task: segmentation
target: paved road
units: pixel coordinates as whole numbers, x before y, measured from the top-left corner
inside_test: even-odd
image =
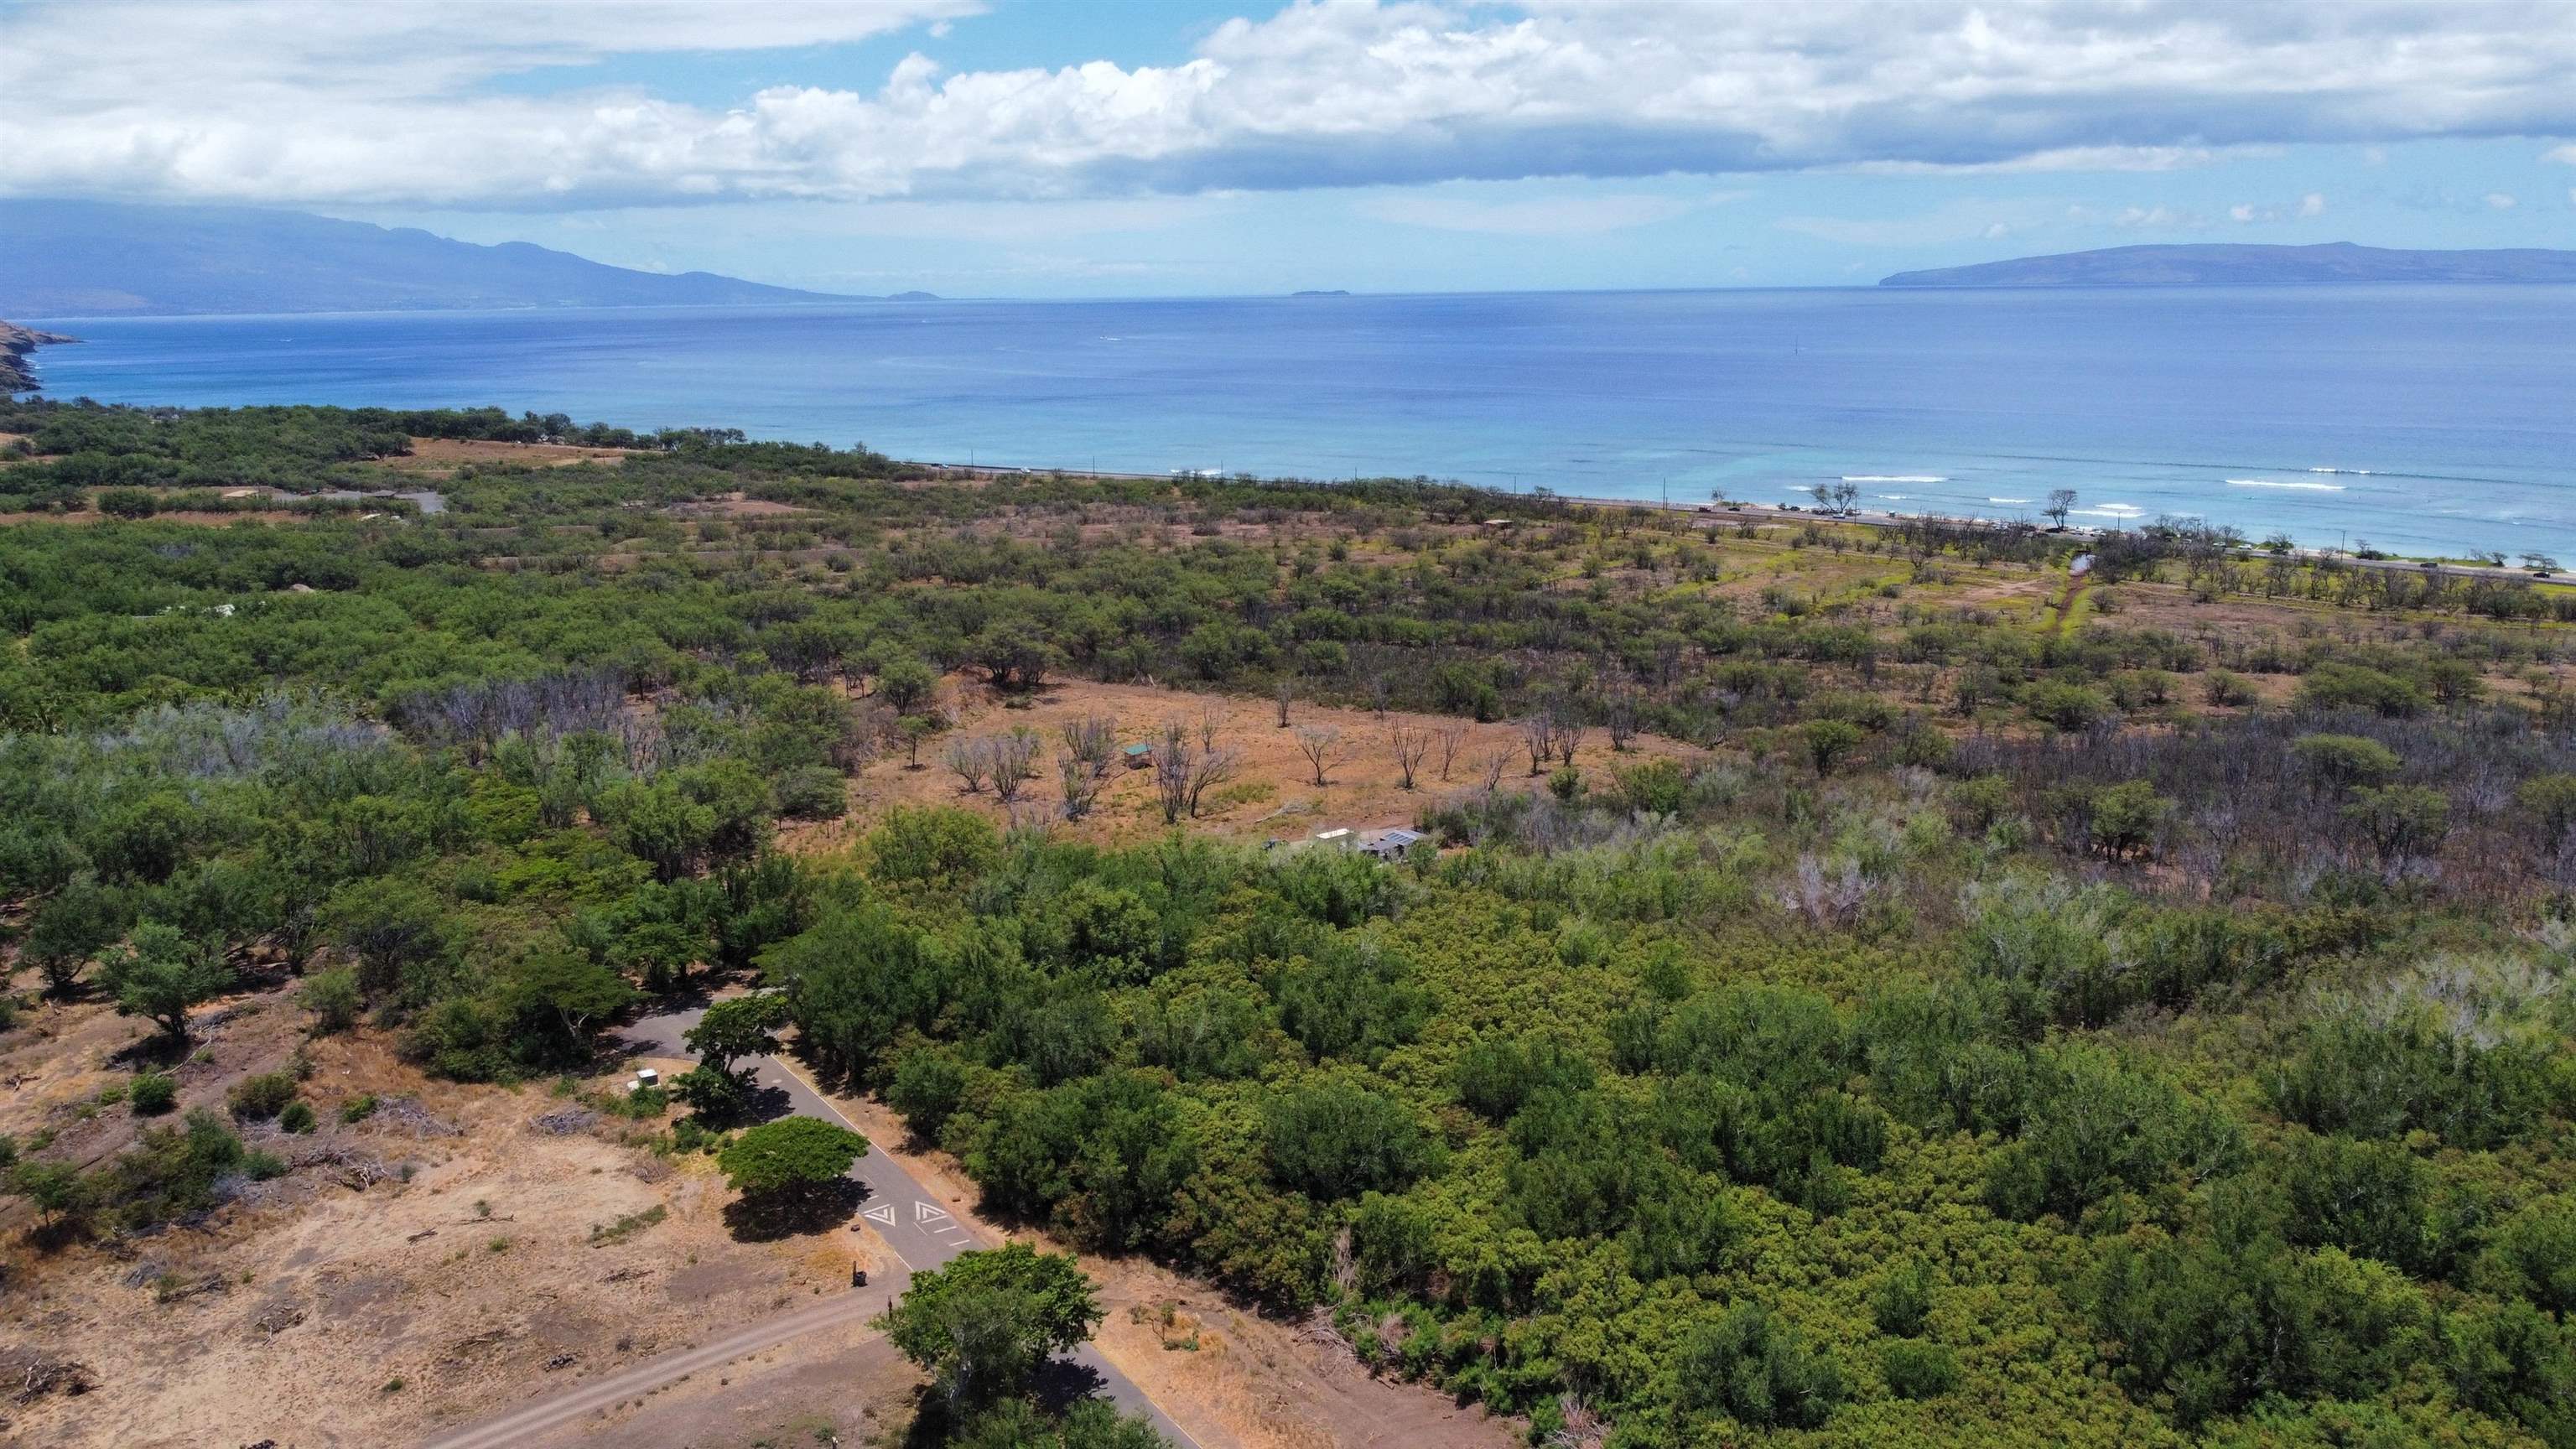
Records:
[[[856,1289],[843,1297],[744,1327],[732,1335],[583,1383],[489,1421],[427,1441],[422,1449],[500,1449],[689,1374],[827,1326],[868,1315],[885,1304],[884,1294]],[[977,1227],[964,1221],[873,1143],[848,1173],[864,1190],[860,1215],[912,1273],[934,1268],[973,1248],[992,1246]],[[1087,1342],[1068,1356],[1070,1370],[1126,1413],[1146,1416],[1156,1430],[1181,1449],[1202,1449],[1200,1442],[1181,1428]],[[794,1111],[860,1130],[797,1072],[776,1058],[763,1056],[753,1063],[758,1083],[783,1093]],[[690,1058],[682,1036],[704,1011],[701,1007],[646,1017],[623,1034],[647,1056]]]

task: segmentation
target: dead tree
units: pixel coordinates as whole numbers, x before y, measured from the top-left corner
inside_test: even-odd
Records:
[[[1432,743],[1431,732],[1420,726],[1399,724],[1391,727],[1388,733],[1388,744],[1398,767],[1399,787],[1409,792],[1415,788],[1416,774]]]
[[[1113,718],[1095,715],[1064,723],[1059,731],[1068,756],[1088,766],[1096,776],[1105,777],[1110,773],[1117,757],[1116,726]]]
[[[1153,759],[1154,784],[1166,824],[1176,824],[1184,816],[1197,817],[1205,792],[1231,779],[1240,765],[1240,752],[1221,744],[1221,735],[1212,712],[1202,715],[1195,731],[1181,719],[1167,720]]]
[[[992,767],[990,753],[983,738],[958,740],[949,746],[944,757],[945,766],[960,778],[964,794],[976,794],[981,792]]]
[[[1487,752],[1479,758],[1476,764],[1483,792],[1489,796],[1495,793],[1511,758],[1511,752],[1506,748],[1499,748]]]
[[[1465,724],[1453,723],[1441,727],[1436,733],[1439,778],[1444,783],[1448,782],[1459,751],[1469,735],[1469,728]]]
[[[1068,752],[1058,757],[1057,765],[1062,797],[1062,811],[1065,819],[1075,822],[1084,818],[1091,812],[1104,785],[1103,777],[1086,758]]]
[[[988,738],[984,743],[989,753],[991,778],[998,798],[1006,805],[1016,802],[1025,783],[1036,776],[1035,764],[1041,749],[1039,738],[1033,730],[1021,725],[1005,735]]]
[[[1635,696],[1632,692],[1623,688],[1612,692],[1605,701],[1603,711],[1603,725],[1614,752],[1627,752],[1638,732],[1639,712]]]
[[[1188,796],[1188,811],[1194,817],[1199,813],[1201,801],[1206,792],[1231,780],[1240,766],[1241,752],[1222,743],[1222,729],[1214,710],[1203,709],[1196,727],[1198,758]]]
[[[1571,706],[1559,705],[1550,711],[1553,743],[1558,759],[1565,765],[1571,766],[1587,732],[1587,727],[1580,720]]]
[[[1521,724],[1523,740],[1530,762],[1529,774],[1534,777],[1542,774],[1556,753],[1557,725],[1553,714],[1540,710],[1524,718]]]
[[[1312,781],[1319,788],[1329,785],[1328,773],[1331,768],[1347,761],[1349,754],[1338,728],[1320,728],[1300,728],[1295,732],[1297,748],[1309,761],[1312,768]]]
[[[1286,729],[1291,724],[1290,713],[1294,690],[1293,677],[1283,672],[1278,678],[1275,688],[1277,727]]]

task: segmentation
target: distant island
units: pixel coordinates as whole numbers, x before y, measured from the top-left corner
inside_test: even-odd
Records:
[[[2340,242],[2302,246],[2247,244],[2138,245],[1898,273],[1880,280],[1883,287],[1984,287],[2258,285],[2276,286],[2403,282],[2576,283],[2576,250],[2534,249],[2452,250],[2397,250]]]
[[[38,317],[665,305],[817,305],[873,300],[777,287],[703,272],[664,274],[611,266],[529,243],[473,244],[410,228],[394,229],[289,211],[31,199],[0,201],[0,316]]]
[[[73,343],[76,338],[30,329],[0,319],[0,395],[36,391],[39,383],[27,358],[38,346]]]
[[[1335,297],[1346,297],[1352,295],[1349,291],[1341,289],[1310,289],[1296,291],[1289,294],[1294,298]]]

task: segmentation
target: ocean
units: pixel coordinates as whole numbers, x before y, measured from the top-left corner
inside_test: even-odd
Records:
[[[2078,491],[2072,523],[2105,526],[2182,514],[2299,541],[2414,554],[2539,551],[2576,563],[2576,287],[2387,286],[2295,289],[1807,290],[886,303],[810,308],[602,309],[32,321],[85,339],[35,356],[49,396],[166,404],[498,405],[631,426],[724,425],[769,438],[867,445],[906,459],[1146,472],[1212,469],[1272,476],[1431,475],[1509,488],[1647,500],[1799,502],[1816,483],[1855,482],[1867,509],[1971,517],[2035,517],[2052,487]]]

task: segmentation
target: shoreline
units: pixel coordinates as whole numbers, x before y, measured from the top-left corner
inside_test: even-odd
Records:
[[[1524,502],[1539,499],[1594,509],[1643,509],[1682,515],[1713,528],[1745,522],[1837,524],[1879,529],[1894,528],[1925,519],[1969,528],[2006,529],[2021,526],[2008,521],[1933,513],[1911,514],[1863,510],[1840,516],[1798,506],[1752,502],[1694,504],[1561,493],[1524,493],[1450,480],[1428,479],[1432,486],[1456,486]],[[2472,579],[2511,580],[2564,587],[2576,581],[2555,570],[2545,575],[2517,566],[2459,562],[2450,558],[2392,554],[2363,559],[2346,550],[2301,545],[2288,549],[2287,558],[2308,562],[2331,560],[2344,566]],[[978,479],[1048,477],[1147,482],[1230,481],[1235,475],[1214,476],[1205,471],[1162,473],[1104,469],[966,464],[919,459],[896,459],[897,463]],[[2047,528],[2031,525],[2036,532],[2065,541],[2080,552],[2087,541],[2134,530],[2115,528]],[[1327,488],[1347,486],[1353,479],[1254,478],[1255,483],[1294,483]],[[2249,543],[2232,552],[2240,560],[2269,558],[2269,551]]]
[[[0,319],[0,392],[13,394],[41,392],[41,384],[29,358],[40,346],[75,344],[79,339],[66,335],[36,330]]]

